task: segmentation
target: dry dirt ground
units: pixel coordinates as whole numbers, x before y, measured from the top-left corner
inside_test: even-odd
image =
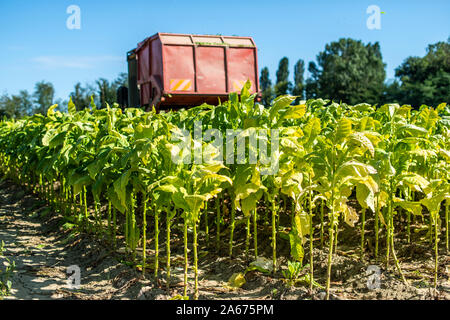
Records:
[[[12,279],[12,292],[4,299],[168,299],[182,294],[183,260],[182,239],[176,239],[177,230],[174,225],[174,244],[172,250],[172,284],[169,293],[165,288],[165,259],[163,230],[160,241],[160,281],[154,281],[151,268],[144,279],[138,270],[129,266],[121,249],[112,252],[110,243],[96,236],[69,230],[63,217],[49,209],[42,201],[8,181],[0,181],[0,241],[4,241],[6,250],[4,255],[17,264]],[[450,299],[450,285],[449,280],[450,256],[444,252],[440,252],[438,290],[432,290],[434,264],[431,248],[424,244],[397,244],[398,254],[409,285],[403,284],[393,266],[387,271],[381,263],[380,288],[368,290],[366,270],[373,262],[357,260],[357,252],[341,246],[333,259],[331,299]],[[306,285],[288,286],[280,271],[274,276],[269,276],[257,271],[247,272],[245,276],[246,283],[238,290],[226,289],[226,283],[233,273],[245,271],[250,262],[242,252],[243,243],[236,243],[237,257],[231,260],[226,256],[226,239],[223,239],[223,252],[200,251],[199,273],[200,299],[324,299],[324,289],[316,288],[311,294]],[[325,284],[326,262],[326,252],[315,248],[315,280],[321,284]],[[68,277],[67,268],[73,265],[80,266],[81,281],[78,289],[70,288],[67,281]],[[287,265],[289,243],[281,238],[278,244],[282,253],[279,258],[281,269]],[[260,240],[260,253],[270,258],[271,249],[269,241]],[[190,283],[193,284],[193,274],[189,273]],[[192,299],[193,288],[189,287],[189,293]],[[246,237],[237,233],[237,239]],[[262,230],[261,239],[267,238]],[[149,239],[148,248],[152,248],[152,243]]]

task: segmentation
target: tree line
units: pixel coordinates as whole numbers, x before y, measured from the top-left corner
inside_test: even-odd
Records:
[[[281,58],[276,75],[276,82],[272,84],[267,66],[263,68],[260,75],[260,86],[262,93],[262,101],[267,107],[276,96],[290,93],[303,99],[322,98],[350,104],[365,102],[372,104],[396,103],[407,104],[418,107],[424,104],[435,106],[443,102],[450,103],[450,37],[445,41],[436,43],[428,46],[426,55],[422,57],[407,57],[402,64],[395,69],[395,77],[393,81],[386,82],[385,62],[383,63],[379,42],[366,44],[361,41],[348,38],[343,38],[326,45],[324,50],[317,55],[316,62],[309,62],[308,67],[309,77],[304,79],[305,65],[303,60],[299,59],[294,66],[294,82],[289,82],[289,61],[287,57]]]
[[[6,117],[9,118],[19,118],[28,115],[32,115],[38,113],[45,114],[50,106],[57,103],[61,110],[67,107],[69,101],[55,98],[55,88],[51,82],[41,81],[36,83],[32,93],[26,90],[21,90],[18,94],[8,95],[6,93],[0,96],[0,118]],[[100,78],[93,83],[87,83],[83,85],[79,82],[75,84],[73,91],[69,94],[77,109],[83,109],[89,106],[91,102],[91,96],[94,100],[94,103],[98,106],[106,106],[106,102],[111,105],[117,100],[116,94],[117,90],[120,86],[127,86],[127,73],[120,73],[118,77],[113,81],[109,81],[104,78]]]
[[[262,68],[260,76],[260,88],[262,92],[262,103],[267,107],[275,97],[288,93],[304,99],[320,98],[353,104],[364,102],[372,104],[396,103],[407,104],[417,107],[423,104],[435,106],[443,102],[450,103],[450,37],[445,41],[429,44],[425,57],[408,57],[395,70],[395,77],[393,81],[386,82],[385,64],[382,60],[381,50],[378,42],[365,44],[361,41],[348,38],[343,38],[326,45],[324,50],[317,55],[316,60],[308,63],[309,78],[305,79],[305,62],[300,58],[294,66],[293,84],[289,79],[289,61],[287,57],[281,58],[276,75],[276,81],[273,85],[267,67]],[[60,106],[67,106],[68,102],[55,98],[55,90],[52,83],[44,81],[36,83],[33,93],[23,90],[14,95],[4,94],[0,96],[0,117],[16,118],[37,113],[46,114],[48,108],[56,103]],[[127,73],[121,73],[114,81],[101,78],[90,84],[76,83],[70,97],[78,109],[89,107],[92,96],[96,105],[103,106],[117,102],[117,89],[121,86],[127,86]]]

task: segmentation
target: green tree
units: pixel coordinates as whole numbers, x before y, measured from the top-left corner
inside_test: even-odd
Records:
[[[99,78],[96,82],[98,90],[97,93],[99,97],[100,107],[105,107],[107,103],[111,106],[115,101],[116,103],[116,93],[112,84],[110,84],[108,80],[103,78]]]
[[[110,106],[117,101],[117,89],[121,86],[127,86],[128,81],[127,80],[127,73],[120,73],[116,79],[111,82],[103,78],[98,79],[96,82],[97,88],[97,92],[99,99],[100,106],[105,107],[107,102]]]
[[[443,102],[450,103],[450,38],[445,42],[439,42],[428,46],[427,53],[424,57],[408,57],[396,70],[396,76],[401,82],[402,103],[411,105],[417,107],[423,104],[435,106]]]
[[[120,86],[124,86],[128,87],[128,74],[123,72],[121,73],[119,73],[118,77],[113,81],[113,85],[117,88]]]
[[[316,65],[313,61],[308,64],[308,72],[310,73],[310,77],[306,80],[305,85],[305,94],[307,99],[310,99],[319,98],[318,80],[319,76],[319,70],[318,70]]]
[[[37,113],[46,114],[49,107],[53,104],[54,98],[54,93],[55,91],[52,83],[43,81],[41,81],[35,84],[35,90],[33,94],[34,101],[36,105],[35,110],[34,108],[33,113]]]
[[[19,112],[21,116],[23,116],[28,114],[32,114],[33,109],[33,105],[32,96],[27,90],[21,90],[18,95],[19,99]]]
[[[291,91],[292,87],[292,83],[288,81],[289,73],[289,61],[287,57],[284,57],[280,60],[278,69],[276,73],[276,84],[274,90],[275,96],[285,95],[286,94]]]
[[[77,109],[78,110],[82,110],[89,107],[91,102],[91,98],[92,94],[94,97],[94,101],[96,98],[96,94],[95,90],[92,86],[88,85],[82,86],[79,82],[75,84],[73,93],[72,91],[70,95],[70,96]]]
[[[374,104],[379,102],[382,97],[384,87],[385,73],[385,65],[383,62],[379,43],[370,44],[365,45],[360,41],[355,40],[348,38],[343,38],[338,41],[326,45],[324,51],[319,53],[317,57],[317,67],[315,63],[309,66],[311,77],[308,82],[309,88],[309,95],[314,94],[321,97],[352,104],[356,104],[362,102],[366,102]]]
[[[296,96],[299,96],[300,100],[304,98],[304,77],[305,65],[303,60],[299,59],[295,65],[294,68],[294,86],[292,90],[292,94]]]
[[[379,104],[394,103],[403,104],[403,101],[405,101],[404,94],[401,87],[401,83],[397,80],[396,79],[388,82],[385,85],[382,102],[381,100]]]
[[[273,93],[272,84],[269,75],[269,71],[267,67],[264,67],[261,71],[260,80],[260,84],[262,97],[262,101],[263,105],[267,107],[271,105],[270,104],[273,98]]]
[[[21,90],[18,95],[13,95],[10,97],[9,95],[5,94],[0,97],[0,117],[5,116],[9,118],[19,118],[32,113],[33,106],[32,97],[27,90]]]

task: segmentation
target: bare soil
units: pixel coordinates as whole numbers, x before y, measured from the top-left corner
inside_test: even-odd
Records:
[[[164,228],[160,235],[160,275],[158,281],[154,281],[151,257],[144,279],[140,267],[134,268],[128,263],[124,248],[114,249],[106,237],[79,232],[67,228],[65,217],[54,212],[39,199],[8,181],[0,181],[0,240],[5,242],[5,256],[16,262],[16,270],[12,278],[12,293],[4,299],[45,299],[169,299],[183,294],[183,247],[181,235],[181,225],[174,224],[172,243],[172,274],[170,291],[166,289]],[[437,290],[433,290],[434,259],[432,247],[424,241],[407,244],[403,239],[397,240],[396,247],[402,268],[409,284],[403,284],[393,264],[387,270],[384,263],[376,264],[369,252],[362,262],[359,258],[359,235],[349,228],[343,227],[339,234],[339,246],[333,260],[331,299],[433,299],[448,300],[450,296],[450,255],[441,247],[439,262],[439,273]],[[288,286],[280,270],[274,275],[267,275],[255,270],[245,273],[246,283],[239,289],[231,290],[225,285],[233,273],[244,272],[252,260],[244,255],[245,242],[237,240],[235,246],[235,256],[231,260],[227,255],[228,233],[224,231],[219,252],[215,248],[214,234],[210,235],[210,247],[206,246],[204,234],[200,233],[199,283],[200,299],[324,299],[325,293],[321,287],[310,292],[307,285]],[[327,250],[316,248],[314,252],[314,262],[315,280],[324,287],[327,262]],[[258,231],[259,254],[271,259],[270,228],[261,224]],[[368,276],[365,272],[370,264],[380,266],[380,288],[370,290],[367,285]],[[279,259],[280,269],[286,268],[289,255],[289,242],[281,236],[277,243],[280,253]],[[69,286],[67,268],[73,265],[80,266],[81,286],[77,290]],[[234,239],[245,239],[244,225],[238,222]],[[193,273],[190,267],[188,292],[191,298],[193,293]],[[147,244],[148,256],[152,257],[155,243],[150,239]],[[371,250],[372,245],[369,238],[367,251]],[[385,254],[380,241],[380,255]],[[305,264],[310,259],[306,251]]]

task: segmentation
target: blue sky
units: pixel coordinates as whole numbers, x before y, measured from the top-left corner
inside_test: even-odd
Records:
[[[23,88],[32,91],[36,81],[45,80],[54,83],[57,98],[66,99],[76,82],[92,82],[100,77],[113,79],[121,72],[126,72],[126,52],[135,47],[138,42],[157,32],[252,36],[258,47],[259,67],[268,66],[273,82],[279,60],[284,56],[289,57],[291,70],[299,57],[307,62],[314,60],[319,51],[324,49],[325,44],[343,37],[350,37],[366,42],[380,42],[384,61],[387,65],[387,78],[393,78],[395,68],[408,56],[424,56],[427,44],[446,40],[450,35],[450,1],[446,0],[351,0],[327,0],[257,1],[239,0],[215,1],[191,0],[187,1],[173,0],[154,1],[150,0],[105,1],[69,0],[25,1],[0,0],[0,93],[14,94]],[[381,16],[381,30],[370,30],[365,26],[368,15],[365,11],[369,5],[377,5],[386,13]],[[69,5],[78,5],[81,10],[81,30],[69,30],[66,26],[67,15],[66,10]]]

